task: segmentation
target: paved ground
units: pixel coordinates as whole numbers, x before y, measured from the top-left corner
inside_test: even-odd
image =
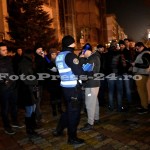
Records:
[[[84,132],[78,131],[79,137],[85,139],[86,143],[82,145],[77,145],[73,146],[66,143],[67,139],[66,130],[64,136],[60,137],[53,137],[51,133],[55,127],[59,116],[55,117],[52,117],[50,109],[49,102],[45,101],[42,105],[43,112],[45,121],[42,125],[42,128],[37,130],[40,136],[31,140],[28,139],[25,132],[25,128],[21,129],[16,129],[16,134],[11,136],[5,134],[0,121],[0,150],[74,150],[72,149],[81,150],[150,150],[150,113],[142,115],[138,115],[136,112],[135,105],[133,105],[131,110],[127,112],[122,113],[114,112],[108,112],[103,106],[101,109],[101,115],[100,113],[101,123],[94,127],[93,131]],[[81,120],[79,128],[83,126],[86,122],[86,114],[82,114]],[[19,112],[20,121],[23,122],[24,112],[25,111],[21,110]]]

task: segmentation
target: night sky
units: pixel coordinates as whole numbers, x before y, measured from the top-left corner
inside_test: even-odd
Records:
[[[127,37],[130,38],[136,41],[142,41],[140,40],[144,37],[147,37],[147,29],[150,29],[150,4],[146,3],[145,1],[147,1],[150,3],[150,0],[106,0],[107,8],[107,13],[113,13],[116,15],[117,19],[117,21],[122,28],[124,28],[125,33],[129,36]]]

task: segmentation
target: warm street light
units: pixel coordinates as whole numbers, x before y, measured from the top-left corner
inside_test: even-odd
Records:
[[[150,38],[150,29],[147,29],[148,33],[148,41]]]
[[[146,42],[147,47],[150,47],[150,29],[147,29],[147,33],[148,37],[147,44]]]
[[[148,34],[148,39],[150,39],[150,31]]]

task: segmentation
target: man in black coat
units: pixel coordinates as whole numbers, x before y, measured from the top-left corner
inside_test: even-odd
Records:
[[[79,56],[82,57],[82,55],[83,55],[85,62],[84,64],[86,64],[88,63],[93,65],[93,70],[94,76],[92,76],[84,83],[85,93],[85,102],[87,113],[88,118],[87,123],[83,128],[80,129],[83,131],[87,131],[93,129],[93,126],[96,121],[97,124],[100,120],[99,119],[99,108],[98,95],[100,84],[98,76],[97,76],[100,71],[100,58],[99,53],[95,52],[93,54],[92,50],[92,46],[88,43],[86,43],[83,48],[83,54]]]
[[[18,73],[21,75],[19,76],[24,75],[24,79],[21,79],[21,76],[20,79],[19,90],[20,98],[22,101],[22,105],[24,106],[25,110],[25,115],[26,133],[31,137],[35,136],[37,135],[35,131],[34,130],[36,126],[35,113],[37,97],[38,93],[37,92],[37,82],[38,84],[35,74],[34,66],[33,57],[34,59],[33,51],[29,49],[27,49],[24,54],[23,58],[19,64],[18,65]]]
[[[14,75],[11,59],[7,55],[7,47],[4,43],[0,43],[0,96],[1,112],[4,129],[6,134],[11,134],[9,135],[15,134],[15,133],[12,128],[12,127],[16,127],[21,128],[24,126],[20,126],[18,123],[17,118],[17,89],[16,82],[11,79],[11,76]],[[8,115],[9,111],[9,106],[11,108],[11,112],[12,124],[11,126],[10,123]]]
[[[46,73],[46,61],[44,57],[45,57],[45,54],[41,45],[39,44],[38,43],[35,47],[35,72],[38,73]],[[38,83],[38,92],[39,94],[37,98],[36,105],[36,119],[38,123],[39,121],[39,123],[43,121],[42,116],[41,106],[41,102],[43,94],[43,90],[45,82],[44,80],[39,80]]]

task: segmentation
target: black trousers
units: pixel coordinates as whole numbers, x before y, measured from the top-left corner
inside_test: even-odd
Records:
[[[62,127],[62,129],[63,129],[67,127],[68,133],[68,137],[69,139],[76,138],[77,136],[77,129],[80,119],[80,115],[82,100],[82,92],[80,88],[81,87],[75,87],[73,88],[62,88],[62,89],[64,96],[66,106],[66,110],[61,116],[59,124],[60,123]],[[77,105],[72,103],[72,98],[77,98]]]
[[[2,119],[4,128],[6,128],[10,127],[9,112],[10,111],[12,121],[15,122],[17,121],[17,91],[16,89],[14,90],[6,90],[0,91],[0,97],[1,113]]]

